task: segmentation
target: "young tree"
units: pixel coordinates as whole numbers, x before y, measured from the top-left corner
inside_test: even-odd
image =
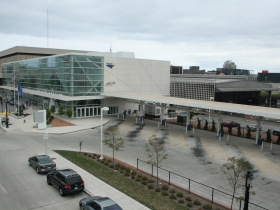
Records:
[[[208,122],[209,121],[205,120],[204,130],[208,130]]]
[[[197,120],[198,124],[197,125],[197,129],[200,129],[201,127],[201,121],[197,116]]]
[[[113,164],[115,167],[114,160],[114,155],[115,151],[121,151],[123,149],[124,145],[124,141],[121,137],[120,135],[119,128],[117,127],[110,127],[104,134],[105,140],[103,140],[104,144],[106,145],[113,150]]]
[[[245,176],[244,176],[247,172],[248,170],[252,170],[254,166],[248,161],[243,158],[240,158],[230,157],[225,164],[222,165],[220,169],[221,171],[226,177],[229,183],[229,184],[233,191],[232,195],[231,210],[232,208],[233,202],[237,189],[241,188],[244,186],[245,182]]]
[[[64,108],[65,107],[61,106],[59,108],[59,115],[63,115],[65,113]]]
[[[238,137],[241,137],[241,128],[239,123],[237,129],[238,129],[237,134]]]
[[[212,119],[212,126],[211,131],[214,132],[216,131],[215,124],[215,122],[213,118]]]
[[[272,139],[271,138],[271,129],[268,129],[266,133],[267,135],[267,139],[265,140],[269,143],[271,143]]]
[[[231,135],[232,135],[232,130],[233,124],[231,122],[228,126],[228,134]]]
[[[55,105],[52,105],[50,109],[51,113],[53,114],[56,110]]]
[[[66,113],[69,118],[69,121],[72,116],[72,110],[71,109],[67,109],[66,112]]]
[[[149,142],[145,144],[146,153],[148,157],[149,161],[146,161],[150,164],[157,167],[157,187],[158,185],[158,167],[161,166],[162,161],[168,157],[168,153],[167,155],[165,149],[163,142],[161,140],[163,139],[158,138],[154,135],[153,135],[149,138]]]
[[[249,126],[247,124],[247,129],[246,138],[249,138],[250,140],[251,136],[251,130]]]

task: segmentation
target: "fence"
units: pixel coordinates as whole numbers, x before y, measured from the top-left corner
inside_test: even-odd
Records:
[[[137,158],[137,169],[145,172],[151,175],[151,176],[155,176],[171,185],[175,185],[185,190],[190,193],[196,194],[205,198],[213,203],[213,202],[221,204],[224,206],[230,206],[233,197],[232,195],[222,191],[206,185],[185,177],[167,170],[160,167],[158,167],[158,173],[157,171],[157,167]],[[244,205],[244,200],[234,199],[233,205],[233,209],[237,209],[241,210]],[[269,210],[265,208],[249,202],[249,210]]]

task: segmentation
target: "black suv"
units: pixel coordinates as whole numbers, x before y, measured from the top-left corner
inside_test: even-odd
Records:
[[[71,169],[65,169],[63,170],[58,170],[50,172],[47,175],[47,182],[49,185],[53,185],[52,184],[59,189],[59,193],[62,197],[63,196],[66,194],[83,191],[84,189],[84,182],[79,174],[75,171]]]

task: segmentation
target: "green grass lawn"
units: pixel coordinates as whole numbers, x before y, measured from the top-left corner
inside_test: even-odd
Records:
[[[93,175],[103,181],[120,191],[141,203],[147,207],[154,210],[160,209],[161,210],[185,210],[189,208],[184,207],[171,200],[167,197],[162,196],[155,192],[156,191],[146,189],[146,186],[143,186],[128,178],[121,174],[115,172],[111,169],[92,160],[86,156],[73,151],[56,150],[54,151],[62,156]]]

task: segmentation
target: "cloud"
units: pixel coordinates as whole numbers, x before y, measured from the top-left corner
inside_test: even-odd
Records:
[[[49,27],[50,47],[98,51],[108,51],[110,43],[113,43],[113,51],[134,51],[137,57],[150,59],[169,60],[177,65],[181,65],[187,68],[192,65],[200,65],[202,69],[212,70],[221,66],[225,60],[233,60],[239,68],[246,68],[258,71],[262,69],[269,69],[273,71],[278,71],[279,64],[277,56],[279,52],[280,25],[279,21],[280,15],[278,11],[280,7],[280,2],[275,0],[263,2],[257,2],[252,0],[244,1],[239,0],[231,1],[214,0],[210,1],[204,0],[194,2],[189,0],[161,1],[150,1],[146,0],[138,1],[111,0],[57,1],[36,1],[2,0],[0,7],[0,23],[0,37],[8,42],[0,42],[0,50],[19,45],[45,47],[47,32],[47,7],[49,12]],[[10,37],[16,38],[11,41]]]

